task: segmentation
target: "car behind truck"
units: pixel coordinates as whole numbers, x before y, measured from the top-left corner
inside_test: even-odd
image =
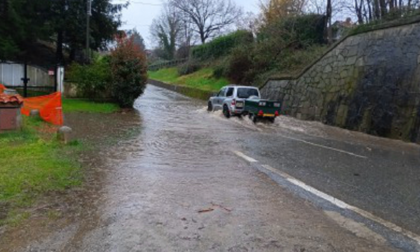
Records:
[[[267,119],[271,122],[274,122],[276,117],[280,116],[281,103],[277,101],[272,101],[261,98],[259,89],[255,87],[245,86],[230,85],[224,87],[214,96],[210,97],[208,104],[208,111],[222,110],[226,118],[230,118],[232,116],[238,116],[247,115],[255,124],[258,120]]]

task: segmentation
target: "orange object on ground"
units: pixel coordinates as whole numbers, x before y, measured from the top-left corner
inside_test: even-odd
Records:
[[[3,93],[6,88],[4,85],[0,84],[0,94]]]
[[[60,91],[52,94],[43,96],[27,98],[24,98],[24,103],[22,108],[21,113],[27,116],[30,116],[30,111],[35,109],[38,110],[42,119],[55,125],[63,125],[62,102],[61,95]]]
[[[13,103],[21,105],[19,104],[21,104],[25,101],[24,100],[20,95],[7,95],[3,93],[0,93],[0,104],[13,104]]]

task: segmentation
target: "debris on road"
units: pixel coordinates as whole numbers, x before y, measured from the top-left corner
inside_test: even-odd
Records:
[[[210,208],[206,208],[208,209],[203,209],[198,211],[198,213],[206,213],[214,211],[216,209]]]

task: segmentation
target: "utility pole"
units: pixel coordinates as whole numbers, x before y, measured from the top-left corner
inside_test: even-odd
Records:
[[[90,16],[92,15],[91,6],[91,0],[86,0],[87,2],[87,11],[86,15],[87,19],[86,32],[86,46],[87,62],[90,63],[90,41],[89,43],[90,37]]]

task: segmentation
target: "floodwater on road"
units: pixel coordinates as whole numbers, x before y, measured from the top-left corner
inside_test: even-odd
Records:
[[[413,231],[418,231],[419,209],[419,146],[396,141],[376,138],[311,122],[304,122],[286,117],[278,119],[275,124],[253,123],[246,118],[225,119],[220,112],[207,113],[204,102],[188,98],[173,92],[149,85],[144,94],[135,104],[136,111],[118,115],[107,121],[91,116],[85,121],[78,121],[70,115],[68,119],[81,140],[87,137],[103,140],[110,131],[119,133],[111,141],[111,145],[92,156],[86,156],[84,162],[90,164],[100,176],[100,182],[86,198],[93,198],[77,216],[43,237],[27,242],[13,240],[6,246],[0,245],[0,251],[397,251],[387,240],[364,225],[356,223],[335,212],[326,212],[282,187],[235,155],[234,151],[240,151],[273,167],[288,173],[323,191]]]

